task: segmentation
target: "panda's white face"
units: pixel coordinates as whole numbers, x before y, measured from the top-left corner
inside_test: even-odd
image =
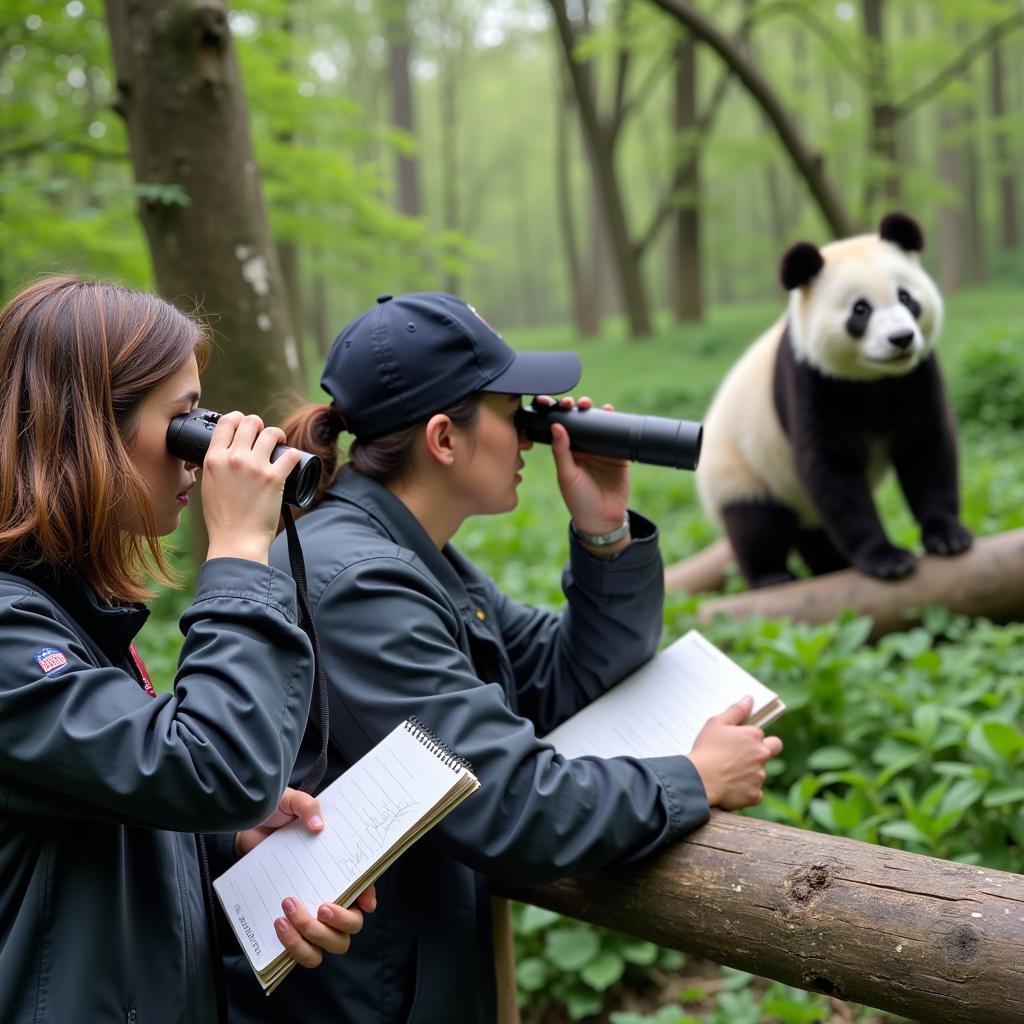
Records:
[[[790,334],[797,356],[827,375],[849,380],[871,380],[908,373],[932,350],[941,328],[943,309],[940,292],[915,257],[894,244],[870,235],[840,241],[821,248],[825,266],[807,286],[793,290],[790,301]]]

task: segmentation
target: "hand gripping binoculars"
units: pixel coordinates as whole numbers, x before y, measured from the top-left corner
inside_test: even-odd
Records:
[[[696,468],[701,447],[702,427],[700,423],[654,416],[637,415],[594,408],[583,410],[576,407],[568,409],[534,403],[516,412],[515,421],[520,432],[531,441],[550,445],[552,438],[551,425],[558,422],[567,429],[572,450],[654,465],[691,470]]]
[[[185,461],[199,465],[203,463],[213,431],[222,414],[207,409],[197,408],[189,413],[176,416],[169,424],[167,435],[167,448],[172,455]],[[283,502],[306,509],[313,501],[321,480],[322,464],[318,456],[305,452],[300,452],[302,459],[285,480]],[[279,445],[273,449],[270,460],[274,462],[287,450],[287,446]]]

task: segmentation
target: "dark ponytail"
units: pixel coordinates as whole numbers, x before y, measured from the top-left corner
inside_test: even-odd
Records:
[[[300,408],[282,423],[287,444],[319,456],[323,464],[321,484],[307,512],[319,505],[326,490],[335,480],[342,463],[339,457],[338,440],[340,434],[347,429],[342,412],[333,403],[328,405],[309,404]],[[415,440],[425,424],[419,423],[370,440],[353,439],[348,452],[349,464],[358,472],[385,485],[402,474],[409,464]],[[465,429],[475,424],[479,411],[481,394],[477,393],[442,411],[458,427]]]
[[[307,404],[299,408],[280,425],[286,436],[286,444],[318,456],[324,466],[320,484],[310,508],[315,508],[322,501],[325,490],[335,480],[341,463],[338,447],[338,437],[345,428],[344,420],[336,406],[332,405]]]

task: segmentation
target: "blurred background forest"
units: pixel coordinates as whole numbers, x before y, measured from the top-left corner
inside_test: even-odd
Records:
[[[519,347],[577,347],[584,359],[584,389],[625,409],[698,419],[731,360],[783,309],[776,262],[788,244],[871,230],[886,209],[905,209],[926,228],[925,262],[948,297],[947,326],[940,351],[960,428],[964,521],[979,535],[1024,526],[1024,472],[1018,452],[1024,417],[1024,219],[1020,209],[1024,130],[1024,6],[1008,0],[727,0],[253,0],[226,5],[222,0],[5,0],[0,9],[0,295],[45,272],[70,271],[153,289],[211,321],[219,350],[204,379],[204,404],[273,412],[298,393],[315,394],[320,362],[338,329],[382,292],[442,288],[462,294]],[[1023,626],[970,622],[933,608],[920,624],[869,645],[867,621],[852,616],[824,627],[719,620],[705,631],[788,702],[778,729],[787,744],[759,817],[1018,872],[1024,843]],[[516,909],[520,996],[528,1024],[587,1019],[622,1024],[874,1021],[885,1015],[726,970],[529,907]],[[544,450],[531,452],[518,510],[497,520],[467,523],[456,542],[516,597],[557,608],[565,532],[550,525],[557,498]],[[660,522],[666,562],[685,556],[713,539],[686,474],[638,466],[633,503]],[[183,591],[160,596],[141,644],[158,686],[172,685],[190,562],[182,555]],[[881,493],[883,518],[895,542],[919,548],[917,531],[892,484]],[[700,598],[669,599],[666,638],[694,623]],[[171,543],[187,548],[189,524]]]
[[[993,0],[810,2],[803,0],[743,0],[700,7],[676,0],[251,0],[226,14],[242,71],[240,118],[247,118],[296,337],[312,355],[379,292],[441,286],[466,295],[501,327],[573,322],[588,336],[608,317],[623,316],[639,336],[661,312],[691,321],[717,305],[778,295],[774,268],[780,249],[801,236],[820,241],[874,225],[883,209],[906,206],[929,232],[929,260],[944,290],[1023,275],[1019,186],[1024,116],[1024,16],[1018,3]],[[198,134],[169,138],[166,131],[203,118],[193,77],[206,74],[190,53],[134,68],[122,58],[120,93],[105,10],[96,0],[5,0],[0,28],[0,290],[57,267],[113,277],[141,286],[159,285],[137,209],[163,209],[165,222],[203,205],[201,193],[234,186],[187,146]],[[223,3],[146,3],[130,18],[116,1],[108,6],[117,50],[145,47],[183,9],[200,8],[213,20]],[[148,155],[126,129],[125,110],[154,122]],[[240,143],[236,134],[204,140],[227,151]],[[158,77],[157,94],[144,99],[144,75]],[[253,239],[229,238],[232,249]]]

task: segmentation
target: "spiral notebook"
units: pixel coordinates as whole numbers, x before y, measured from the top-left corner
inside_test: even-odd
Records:
[[[606,757],[629,756],[644,758],[688,754],[706,721],[745,696],[753,696],[753,706],[745,723],[763,727],[783,713],[785,705],[778,695],[754,678],[696,630],[691,630],[611,689],[542,738],[565,757],[594,756]]]
[[[212,882],[239,943],[268,996],[296,964],[280,944],[272,922],[282,915],[281,901],[288,896],[298,897],[313,915],[320,904],[331,901],[346,907],[414,842],[480,787],[468,764],[452,752],[415,719],[406,720],[319,794],[324,831],[311,835],[297,820],[278,830]]]

